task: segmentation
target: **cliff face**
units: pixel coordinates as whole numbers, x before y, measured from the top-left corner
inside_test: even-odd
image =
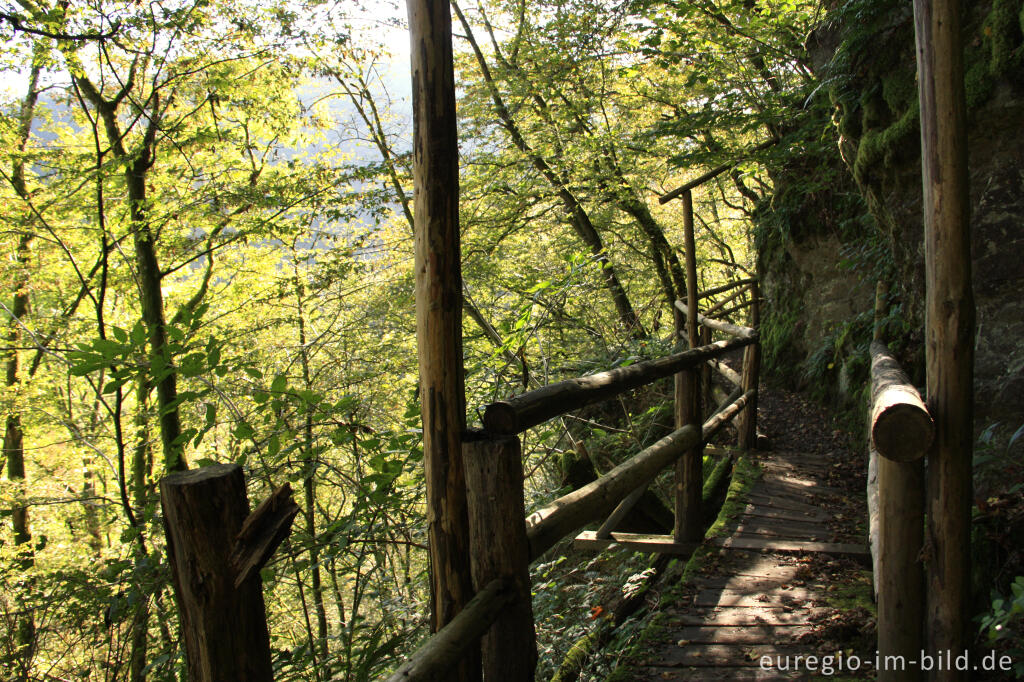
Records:
[[[855,190],[862,201],[832,201],[830,220],[822,221],[802,206],[784,217],[803,224],[786,228],[791,238],[763,251],[760,263],[773,304],[790,297],[798,302],[799,313],[786,301],[770,324],[790,335],[805,378],[824,378],[847,394],[856,393],[865,376],[861,350],[868,339],[875,281],[878,277],[893,283],[888,335],[917,382],[922,383],[924,285],[919,131],[911,3],[892,0],[858,0],[848,4],[809,38],[809,48],[832,104],[835,137],[830,158],[817,158],[819,171],[834,177],[832,188],[810,191],[807,202],[824,206],[831,197]],[[976,412],[983,420],[1024,420],[1024,252],[1024,0],[998,0],[972,4],[964,17],[966,84],[968,101],[973,280],[977,309]],[[807,168],[780,172],[776,186],[803,183]],[[857,220],[865,212],[871,220]]]

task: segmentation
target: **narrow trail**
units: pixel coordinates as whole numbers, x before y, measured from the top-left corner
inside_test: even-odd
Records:
[[[764,391],[763,422],[773,448],[753,455],[763,473],[741,500],[742,511],[723,535],[711,541],[714,547],[680,602],[662,605],[662,632],[635,669],[637,680],[740,680],[817,679],[824,677],[820,657],[851,649],[845,646],[871,619],[864,613],[852,615],[836,608],[838,594],[846,593],[851,580],[865,580],[863,563],[869,563],[864,529],[863,460],[849,449],[849,438],[833,429],[822,410],[791,393]],[[800,671],[794,671],[796,655],[804,657]],[[844,671],[839,677],[864,676],[867,665],[856,676]],[[819,656],[810,671],[807,655]],[[767,669],[762,664],[764,655],[771,657]]]

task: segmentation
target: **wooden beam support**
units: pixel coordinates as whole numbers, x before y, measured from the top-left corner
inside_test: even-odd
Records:
[[[757,278],[746,278],[726,283],[698,293],[697,298],[700,300],[731,290],[737,287],[746,285],[757,281]],[[680,299],[683,305],[683,310],[685,313],[685,307],[689,298],[685,296]]]
[[[486,407],[483,420],[486,431],[496,435],[510,435],[518,433],[554,417],[607,399],[677,373],[682,369],[699,365],[708,359],[718,357],[734,349],[753,343],[751,338],[715,342],[709,345],[583,377],[557,382],[506,400],[493,403]]]
[[[529,547],[526,535],[523,478],[520,443],[517,437],[467,441],[462,448],[466,475],[472,555],[471,559],[474,587],[482,591],[491,581],[499,578],[511,580],[518,597],[507,606],[482,639],[483,676],[485,680],[501,680],[511,682],[533,682],[537,658],[529,569]]]
[[[749,285],[742,287],[735,291],[727,297],[705,310],[703,314],[708,317],[710,317],[716,312],[724,308],[729,303],[745,293],[749,290]]]
[[[681,543],[676,541],[673,536],[667,535],[637,534],[633,533],[613,532],[607,537],[602,537],[594,531],[582,531],[573,541],[574,548],[586,551],[603,550],[613,545],[617,545],[638,551],[690,556],[700,543],[691,542]]]
[[[691,190],[704,183],[733,168],[751,153],[761,151],[775,145],[779,142],[779,138],[773,138],[756,146],[746,154],[741,156],[735,160],[722,164],[675,189],[659,197],[659,203],[664,204],[680,196],[684,196],[690,193]]]
[[[972,495],[973,416],[973,385],[975,314],[971,277],[967,141],[960,3],[956,0],[914,0],[920,110],[924,223],[927,404],[936,425],[936,436],[928,457],[926,551],[928,558],[927,593],[927,650],[961,655],[970,645],[970,522]],[[970,673],[958,671],[933,671],[930,680],[967,680]]]
[[[719,359],[711,359],[706,361],[706,364],[717,371],[721,375],[736,386],[741,386],[742,382],[742,378],[741,374],[732,369],[722,361]]]
[[[687,450],[697,445],[702,435],[696,426],[689,425],[661,439],[629,460],[619,465],[595,481],[554,501],[545,507],[530,514],[526,519],[527,533],[529,539],[531,561],[537,558],[568,534],[589,523],[608,514],[623,497],[651,480],[666,467],[672,464]]]

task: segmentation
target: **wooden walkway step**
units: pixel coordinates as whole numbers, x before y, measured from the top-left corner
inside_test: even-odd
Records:
[[[829,614],[826,585],[808,580],[807,555],[823,554],[869,560],[868,548],[846,528],[840,528],[830,505],[841,503],[849,494],[829,484],[828,476],[832,465],[826,457],[780,452],[765,456],[762,477],[746,495],[745,507],[727,535],[710,540],[708,545],[718,548],[713,572],[694,580],[691,603],[662,608],[661,635],[629,673],[636,680],[758,680],[815,679],[813,673],[763,669],[762,659],[817,653],[804,640],[812,630],[811,621]]]

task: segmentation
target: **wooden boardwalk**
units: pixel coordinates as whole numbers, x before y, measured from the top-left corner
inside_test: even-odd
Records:
[[[825,614],[826,589],[809,566],[815,559],[841,555],[866,558],[868,549],[850,531],[842,511],[850,494],[828,485],[831,463],[826,456],[783,452],[756,454],[764,473],[747,494],[745,509],[726,535],[710,542],[720,548],[693,584],[688,603],[663,606],[662,632],[633,670],[637,680],[740,680],[821,679],[821,673],[782,671],[776,667],[776,657],[817,654],[815,647],[800,641],[812,632],[812,620]],[[762,669],[762,656],[771,656],[771,669]]]

